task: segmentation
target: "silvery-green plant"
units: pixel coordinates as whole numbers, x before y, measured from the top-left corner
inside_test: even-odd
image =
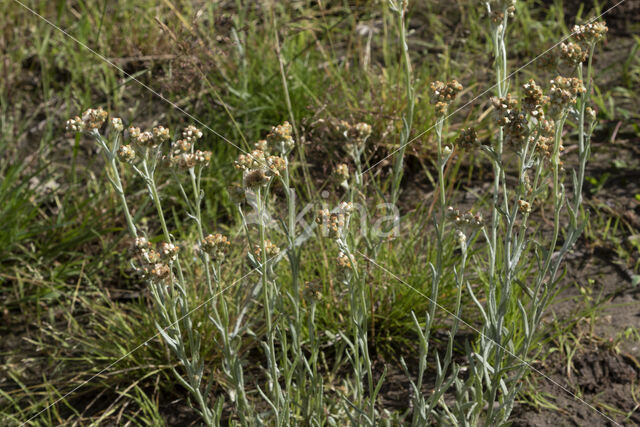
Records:
[[[194,221],[198,230],[196,250],[203,265],[211,310],[210,317],[221,333],[221,343],[224,347],[224,370],[232,384],[229,393],[236,403],[241,419],[248,411],[243,383],[242,368],[229,337],[228,312],[224,299],[220,298],[220,266],[224,259],[229,241],[219,234],[205,236],[200,207],[204,196],[201,187],[201,173],[210,161],[211,152],[195,150],[195,144],[202,136],[202,132],[190,125],[165,149],[171,138],[168,129],[160,126],[146,132],[132,126],[127,129],[128,144],[124,144],[123,124],[120,118],[111,118],[107,133],[100,133],[108,114],[100,108],[87,110],[82,116],[67,120],[67,130],[75,132],[84,132],[96,141],[105,159],[107,177],[120,200],[130,235],[136,241],[132,266],[147,280],[158,318],[156,326],[165,343],[183,366],[184,374],[173,368],[176,379],[188,390],[195,401],[195,408],[206,425],[218,425],[222,414],[223,397],[219,398],[212,408],[207,397],[213,385],[213,375],[207,381],[204,377],[204,359],[201,353],[201,335],[194,326],[189,301],[189,292],[196,284],[185,276],[180,257],[180,246],[168,229],[157,183],[159,173],[170,174],[175,179],[187,206],[186,216]],[[137,228],[130,211],[120,173],[120,164],[129,165],[144,182],[162,230],[162,243],[154,247],[149,238]],[[182,184],[185,172],[189,178],[187,187]]]
[[[575,27],[576,46],[563,47],[561,55],[576,77],[558,76],[549,82],[548,96],[532,79],[522,85],[520,98],[510,94],[507,70],[506,32],[508,21],[515,11],[513,2],[486,3],[492,23],[490,40],[494,48],[497,96],[491,101],[498,130],[489,144],[481,147],[491,163],[494,175],[489,217],[486,224],[478,214],[462,213],[450,207],[445,214],[446,198],[443,168],[454,149],[459,152],[478,146],[475,129],[462,130],[453,148],[443,144],[442,118],[435,125],[438,154],[438,214],[435,223],[437,250],[435,264],[431,263],[432,277],[431,304],[423,325],[414,317],[420,340],[419,376],[413,383],[414,394],[413,425],[423,425],[434,421],[466,425],[505,423],[510,414],[523,377],[530,369],[527,358],[543,314],[555,290],[562,261],[581,234],[585,219],[581,209],[583,180],[595,118],[593,111],[587,107],[590,89],[591,63],[595,43],[604,36],[607,27],[599,23]],[[442,259],[444,233],[455,233],[462,256],[452,269],[457,292],[456,305],[450,314],[454,318],[445,355],[435,354],[435,388],[427,398],[421,393],[440,282],[443,278]],[[462,367],[452,361],[452,344],[461,320],[462,291],[467,292],[479,312],[483,324],[480,329],[467,325],[478,332],[477,341],[466,345],[466,380],[460,377]],[[551,202],[554,220],[551,238],[546,240],[539,230],[529,226],[529,219],[536,205],[542,205],[548,198]],[[573,169],[562,165],[563,133],[568,119],[577,124],[578,160]],[[450,85],[437,82],[431,85],[435,96],[439,98],[451,89]],[[438,116],[445,115],[446,100],[434,99]],[[469,272],[485,284],[483,289],[472,286],[468,278]],[[572,192],[565,190],[564,177],[571,177]],[[446,393],[454,393],[455,399],[445,399]],[[585,88],[583,65],[587,60]],[[565,239],[558,248],[562,230]],[[568,224],[562,224],[562,218],[568,218]]]
[[[240,207],[241,218],[252,250],[248,255],[251,263],[259,270],[261,277],[260,289],[266,328],[266,342],[261,342],[267,361],[267,389],[258,388],[270,408],[274,425],[285,426],[303,420],[311,425],[321,425],[323,421],[323,382],[318,370],[319,344],[314,325],[315,307],[313,303],[309,311],[303,313],[301,298],[301,257],[302,245],[311,235],[311,230],[305,226],[302,232],[298,232],[298,218],[303,212],[297,211],[295,190],[292,186],[292,172],[289,157],[295,146],[290,123],[286,122],[273,128],[265,140],[259,141],[253,151],[239,156],[236,166],[243,171],[243,183],[254,210],[254,218],[249,218]],[[285,215],[278,215],[279,209],[275,206],[271,189],[277,185],[282,186],[285,197]],[[290,283],[285,284],[276,276],[275,267],[285,256],[288,262]],[[270,240],[269,235],[274,229],[286,237],[286,248],[282,250]],[[257,226],[257,237],[253,237],[250,224]]]

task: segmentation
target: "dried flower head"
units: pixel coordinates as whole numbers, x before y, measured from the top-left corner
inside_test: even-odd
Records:
[[[338,164],[335,168],[333,172],[333,177],[335,181],[338,185],[344,186],[348,185],[349,173],[349,169],[347,164],[341,163],[343,164]]]
[[[130,126],[127,130],[128,136],[131,141],[135,141],[140,136],[141,132],[140,128],[132,126]]]
[[[470,229],[479,228],[483,226],[484,222],[483,216],[479,213],[475,214],[469,211],[463,213],[459,210],[449,206],[447,209],[447,216],[454,222],[456,226],[462,229]]]
[[[249,171],[245,173],[244,179],[244,183],[246,187],[253,188],[262,186],[266,185],[269,181],[270,177],[266,175],[264,169],[254,169]]]
[[[550,160],[554,147],[554,138],[555,126],[553,121],[544,119],[545,120],[540,121],[538,126],[533,131],[531,137],[532,141],[536,143],[535,148],[539,155],[548,160]],[[560,142],[559,148],[561,152],[562,149],[562,144]]]
[[[293,149],[295,144],[292,134],[293,128],[289,122],[285,121],[283,124],[276,126],[272,127],[271,132],[267,136],[267,141],[272,150],[277,152],[286,153]]]
[[[357,140],[358,141],[364,142],[368,139],[372,132],[372,127],[368,123],[360,122],[350,128],[349,133],[349,137]]]
[[[230,246],[230,242],[227,237],[221,234],[217,233],[218,234],[210,234],[206,236],[203,240],[202,245],[202,249],[207,253],[208,253],[212,260],[220,262],[224,260]]]
[[[127,163],[131,163],[135,160],[136,154],[134,149],[129,145],[122,145],[118,150],[117,154],[120,161]]]
[[[491,101],[496,111],[495,118],[498,125],[504,128],[506,140],[515,147],[520,146],[526,140],[529,135],[528,121],[526,115],[518,109],[518,101],[509,94],[505,97],[499,98],[492,98]],[[543,102],[543,99],[533,99],[526,102],[532,103],[535,102]],[[538,89],[530,85],[529,89]],[[529,91],[535,93],[535,91]]]
[[[162,126],[158,126],[153,128],[152,133],[153,137],[156,141],[159,144],[166,141],[170,139],[169,129]]]
[[[560,46],[560,60],[569,64],[578,64],[583,62],[587,59],[588,55],[588,50],[583,48],[578,44],[571,42],[567,43],[562,43]]]
[[[266,166],[266,156],[264,151],[257,149],[245,154],[240,154],[235,162],[235,168],[247,171],[252,169],[265,168]]]
[[[549,99],[550,108],[549,109],[549,114],[554,118],[560,117],[566,108],[574,104],[575,104],[577,95],[584,93],[586,90],[581,80],[577,78],[567,78],[560,76],[550,81],[551,85]]]
[[[541,87],[537,85],[533,79],[531,79],[522,86],[524,94],[522,101],[522,109],[533,117],[540,119],[544,116],[543,106],[548,103],[548,97],[544,95]]]
[[[173,154],[175,155],[179,155],[185,153],[187,153],[191,151],[193,146],[193,143],[185,139],[181,139],[176,141],[172,144],[173,146]]]
[[[268,156],[265,162],[268,169],[269,173],[280,177],[280,173],[286,169],[287,164],[285,159],[281,157],[277,156]]]
[[[170,278],[171,274],[171,270],[169,266],[163,263],[154,263],[149,270],[149,275],[151,279],[160,282],[165,281]]]
[[[337,258],[337,263],[340,270],[345,271],[354,271],[357,266],[354,256],[350,254],[345,254],[344,252],[340,252]]]
[[[167,262],[173,262],[177,259],[179,251],[179,247],[178,247],[172,243],[163,242],[160,247],[160,253],[163,260]]]
[[[504,97],[500,98],[496,97],[491,98],[491,103],[495,109],[495,113],[494,117],[498,126],[504,126],[510,122],[510,119],[517,110],[518,108],[518,100],[509,93]]]
[[[65,126],[66,130],[69,132],[82,132],[85,130],[84,123],[80,117],[76,116],[76,117],[70,119],[66,121]]]
[[[195,160],[197,165],[204,166],[208,166],[210,162],[212,154],[210,151],[205,151],[197,150],[194,154]]]
[[[608,30],[607,25],[603,22],[595,22],[589,24],[579,25],[575,25],[572,32],[574,38],[578,41],[588,43],[595,43],[602,40],[605,36]]]
[[[140,236],[135,239],[135,245],[136,251],[140,252],[138,253],[143,253],[151,249],[152,245],[147,239],[146,237]]]
[[[447,106],[452,103],[458,94],[463,90],[463,86],[456,80],[452,80],[446,83],[439,81],[435,81],[430,84],[431,91],[432,93],[430,102],[436,106],[436,111],[439,116],[441,116],[445,114]]]
[[[518,204],[519,208],[525,212],[527,214],[531,213],[531,207],[530,203],[524,200],[518,200]]]
[[[268,144],[267,140],[260,140],[254,144],[254,148],[257,150],[267,153],[268,151]]]
[[[342,212],[329,212],[327,208],[319,211],[315,221],[322,226],[322,234],[325,236],[329,236],[333,238],[340,238],[343,234],[345,224],[346,220],[346,215]]]
[[[203,134],[201,131],[194,126],[192,125],[188,125],[182,132],[182,137],[186,140],[193,143],[194,142],[198,139],[202,138]]]
[[[89,109],[85,111],[82,115],[82,120],[84,125],[84,129],[89,130],[101,128],[109,114],[100,107],[96,109]]]
[[[114,118],[111,118],[111,125],[112,127],[115,131],[119,132],[123,131],[124,127],[123,123],[121,118],[116,117],[112,117]]]
[[[491,21],[495,24],[501,23],[504,19],[505,15],[510,18],[514,16],[515,10],[516,0],[498,0],[496,1],[490,1],[488,2],[491,8]]]
[[[466,128],[468,129],[463,129],[458,137],[454,143],[463,150],[472,149],[478,145],[477,133],[474,128]]]
[[[265,239],[264,245],[265,249],[265,254],[267,258],[277,255],[280,251],[280,248],[274,244],[268,239]],[[262,252],[260,245],[256,245],[254,249],[254,253],[256,256],[260,256]]]

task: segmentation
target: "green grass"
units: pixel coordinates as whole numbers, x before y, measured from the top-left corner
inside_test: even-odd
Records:
[[[0,348],[0,423],[17,426],[61,398],[32,421],[32,425],[123,423],[154,425],[163,423],[173,408],[187,408],[185,393],[171,374],[171,358],[158,338],[129,355],[128,351],[156,334],[150,301],[141,281],[130,272],[126,229],[116,195],[105,183],[102,161],[88,140],[64,136],[64,119],[99,104],[141,127],[161,123],[174,129],[193,121],[136,83],[133,78],[146,84],[240,147],[249,147],[274,124],[293,119],[305,143],[296,160],[300,193],[310,197],[311,188],[303,186],[303,171],[309,173],[314,190],[327,189],[326,172],[342,160],[340,141],[328,136],[327,121],[339,119],[372,123],[376,140],[369,153],[374,164],[397,145],[405,99],[402,64],[395,20],[388,8],[372,2],[284,2],[269,9],[252,2],[102,1],[29,1],[27,5],[126,71],[127,76],[11,0],[0,21],[7,47],[0,97],[0,296],[6,320],[0,328],[5,342]],[[430,127],[435,119],[427,95],[430,81],[457,77],[465,86],[462,103],[492,85],[490,52],[487,47],[483,12],[462,1],[412,6],[409,43],[417,95],[413,137]],[[598,67],[594,100],[604,121],[598,130],[604,137],[640,138],[637,92],[640,86],[639,37],[634,37],[624,58]],[[415,350],[415,332],[410,310],[423,314],[430,303],[379,270],[371,270],[369,281],[377,306],[372,311],[376,352],[391,360]],[[347,315],[346,291],[333,281],[335,250],[316,240],[305,250],[302,277],[308,277],[306,302],[316,304],[316,319],[327,346]],[[564,16],[561,1],[548,6],[527,0],[513,25],[510,64],[516,69],[557,41],[579,17]],[[204,183],[204,219],[209,229],[226,229],[231,236],[241,235],[238,216],[227,191],[228,184],[240,178],[232,163],[238,151],[208,132],[202,145],[215,153]],[[410,214],[402,239],[382,246],[379,261],[423,293],[430,292],[430,273],[424,265],[435,249],[419,235],[424,225]],[[430,131],[409,145],[404,195],[418,185],[423,200],[403,200],[404,213],[425,212],[431,205],[429,173],[433,174],[434,136]],[[586,239],[612,245],[621,260],[638,275],[638,247],[624,237],[639,232],[602,206],[594,205]],[[129,172],[122,172],[138,217],[151,236],[159,233],[142,182]],[[478,121],[488,106],[488,96],[474,102],[451,120],[448,136],[469,125],[489,126],[489,115]],[[449,172],[456,189],[465,189],[472,177],[485,176],[481,162],[463,162]],[[196,312],[196,321],[203,322],[208,372],[213,375],[220,353],[207,338],[215,333],[204,312]],[[229,284],[240,275],[246,250],[239,237],[225,275]],[[513,87],[535,76],[550,76],[534,64],[514,77]],[[229,290],[228,301],[238,306],[249,292],[243,283]],[[165,207],[176,213],[183,207],[178,191],[170,190]],[[450,279],[437,302],[448,307],[456,297]],[[117,360],[113,367],[67,397],[68,392]],[[171,230],[186,229],[178,213],[168,218]],[[547,395],[524,398],[543,406],[554,407]],[[385,180],[384,168],[367,175],[368,182]],[[203,288],[189,294],[194,306],[201,300]],[[249,353],[259,347],[257,340],[247,342],[243,349]],[[595,194],[604,177],[591,177]],[[437,321],[444,327],[450,320],[441,312]],[[285,71],[288,91],[284,91],[280,65]],[[579,16],[586,17],[591,8],[584,6]],[[196,230],[187,225],[185,239]],[[257,336],[265,331],[255,321]],[[331,373],[333,360],[327,360],[326,369]],[[448,255],[455,250],[451,240]]]

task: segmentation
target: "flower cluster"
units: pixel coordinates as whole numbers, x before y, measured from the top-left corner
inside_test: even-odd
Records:
[[[531,204],[528,202],[524,200],[520,199],[519,201],[518,199],[518,204],[519,208],[525,212],[527,214],[531,213]]]
[[[580,25],[575,25],[572,32],[574,38],[580,42],[583,42],[588,44],[595,43],[602,40],[605,36],[608,30],[607,25],[603,22],[596,22],[588,24]]]
[[[354,256],[350,254],[345,254],[344,252],[340,252],[337,258],[337,262],[339,269],[343,272],[356,270],[357,264]]]
[[[451,104],[458,94],[463,90],[463,86],[456,80],[452,80],[446,83],[439,81],[431,82],[430,86],[432,94],[430,103],[435,104],[437,116],[443,116],[446,112],[448,105]]]
[[[221,262],[225,259],[230,243],[227,237],[221,234],[217,233],[218,234],[210,234],[205,237],[202,242],[202,250],[208,254],[212,260]]]
[[[482,227],[484,223],[484,219],[480,213],[473,214],[471,211],[464,212],[464,213],[457,209],[450,206],[447,209],[447,217],[453,221],[457,227],[462,228],[470,228],[470,229]]]
[[[577,43],[570,42],[568,43],[562,43],[560,46],[560,59],[565,62],[571,64],[578,64],[583,62],[587,59],[588,55],[588,50],[583,48]]]
[[[264,243],[265,249],[265,254],[268,258],[276,255],[280,252],[280,248],[274,244],[268,239],[266,239]],[[254,253],[256,256],[260,256],[262,252],[260,245],[256,245],[254,248]]]
[[[285,154],[292,150],[294,148],[295,144],[292,134],[293,128],[289,122],[285,121],[283,124],[272,127],[271,132],[267,136],[267,142],[272,150]]]
[[[198,139],[202,138],[203,134],[201,131],[192,125],[188,125],[181,133],[182,138],[173,142],[169,156],[165,158],[168,162],[170,166],[182,169],[190,169],[199,166],[207,166],[210,162],[212,154],[210,151],[194,150],[194,146]],[[161,126],[153,129],[154,138],[161,142],[169,139],[169,131]]]
[[[179,248],[171,243],[166,243],[161,244],[159,252],[153,249],[153,245],[144,237],[137,237],[135,243],[136,252],[143,265],[136,270],[144,277],[153,281],[162,282],[168,280],[172,277],[170,264],[177,259]]]
[[[320,210],[316,218],[316,222],[323,227],[322,231],[325,236],[328,235],[333,238],[341,238],[344,233],[344,227],[349,217],[353,210],[353,204],[348,202],[342,202],[332,213],[327,209]]]
[[[343,164],[338,164],[335,168],[333,172],[333,177],[336,183],[341,186],[347,186],[349,177],[349,169],[347,164],[341,163]]]
[[[163,260],[170,262],[176,261],[178,256],[179,248],[172,243],[163,242],[160,247],[160,253]]]
[[[552,84],[549,93],[549,102],[550,106],[549,111],[550,116],[554,118],[561,116],[565,109],[575,103],[577,95],[584,93],[586,90],[581,80],[577,78],[567,78],[559,76],[549,82]]]
[[[497,124],[504,127],[506,140],[515,146],[518,146],[525,141],[529,133],[528,121],[525,113],[518,109],[518,101],[509,94],[505,97],[499,98],[492,98],[492,103],[496,111]]]
[[[365,143],[372,133],[372,127],[367,123],[361,122],[354,124],[352,124],[344,120],[341,120],[334,124],[335,130],[347,140],[347,150],[350,155],[355,156],[363,148]]]
[[[459,147],[464,150],[468,149],[472,149],[477,146],[478,142],[476,130],[473,128],[468,128],[462,130],[460,134],[456,139],[455,144]]]
[[[123,123],[121,118],[116,117],[112,117],[111,120],[111,125],[114,130],[118,132],[119,132],[123,131],[124,127]]]
[[[118,150],[117,154],[120,161],[127,163],[131,163],[135,160],[136,154],[134,149],[129,145],[122,145]]]
[[[533,131],[531,137],[532,140],[535,144],[536,150],[543,158],[550,159],[554,148],[554,135],[555,127],[553,121],[545,119],[540,121],[537,127]],[[564,150],[561,142],[559,145],[559,151]]]
[[[155,148],[162,142],[155,138],[151,131],[141,131],[139,127],[130,126],[127,130],[128,137],[131,143],[143,148]]]
[[[101,128],[109,114],[100,107],[96,109],[89,109],[84,112],[81,117],[77,116],[66,121],[66,130],[70,132],[83,132]]]
[[[235,168],[244,171],[244,182],[246,186],[251,188],[261,186],[267,184],[272,176],[280,176],[287,166],[287,162],[284,155],[293,148],[294,142],[291,135],[292,127],[288,122],[284,122],[282,125],[274,126],[268,135],[266,140],[260,140],[253,146],[256,148],[249,153],[244,154],[240,154],[235,162]],[[270,155],[270,151],[279,151],[283,156],[274,155]]]
[[[499,0],[495,2],[495,5],[490,5],[492,6],[491,19],[494,24],[497,24],[502,22],[505,16],[512,17],[514,16],[515,10],[516,0]]]
[[[522,101],[522,106],[523,110],[535,118],[540,119],[544,118],[544,113],[543,109],[544,105],[548,103],[549,98],[543,94],[542,88],[532,79],[531,79],[522,86],[524,94]]]

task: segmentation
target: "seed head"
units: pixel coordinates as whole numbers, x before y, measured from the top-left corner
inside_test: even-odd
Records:
[[[244,182],[247,187],[252,188],[258,187],[266,185],[269,181],[270,177],[266,175],[263,169],[254,169],[249,171],[245,173]]]
[[[463,129],[458,137],[455,142],[457,146],[464,150],[472,149],[478,145],[477,133],[474,128],[466,128],[468,129]]]

